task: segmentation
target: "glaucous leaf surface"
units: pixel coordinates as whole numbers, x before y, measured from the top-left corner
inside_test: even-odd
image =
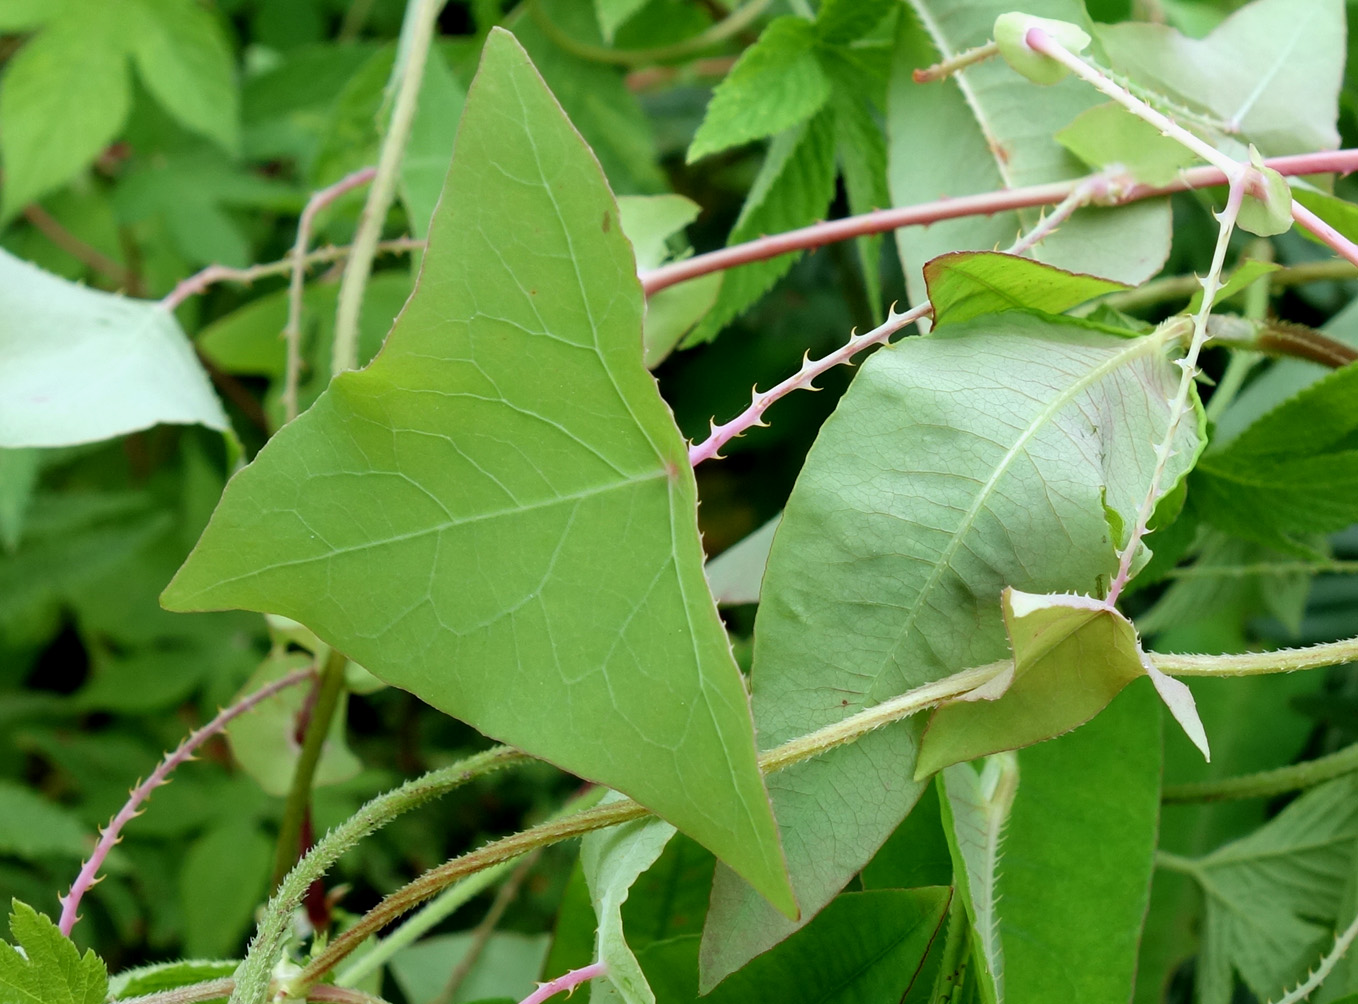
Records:
[[[1187,118],[1186,124],[1202,128],[1214,141],[1232,143],[1235,154],[1244,154],[1243,142],[1253,142],[1268,157],[1337,147],[1339,142],[1336,123],[1345,56],[1345,8],[1341,0],[1316,0],[1300,6],[1290,0],[1257,0],[1242,7],[1204,39],[1192,39],[1167,26],[1139,23],[1097,26],[1094,33],[1115,70],[1190,109],[1206,109],[1209,119]]]
[[[1114,533],[1109,513],[1128,529],[1144,497],[1180,373],[1161,334],[1125,339],[1052,318],[1015,312],[982,317],[879,350],[865,364],[809,453],[773,542],[756,625],[752,679],[759,740],[766,749],[950,673],[1009,658],[999,596],[1006,586],[1037,592],[1074,591],[1098,596],[1112,571],[1127,529]],[[772,775],[768,780],[804,919],[830,899],[863,865],[911,807],[923,786],[902,779],[913,774],[921,725],[913,721],[882,728],[845,747]],[[767,909],[732,874],[719,869],[704,947],[705,986],[786,936],[795,925]],[[1197,422],[1183,421],[1162,490],[1169,491],[1190,467],[1201,445]],[[853,813],[837,808],[851,798]]]
[[[1053,138],[1081,112],[1103,100],[1093,89],[1073,78],[1045,87],[1030,85],[1000,59],[975,64],[942,82],[915,83],[911,72],[989,41],[997,16],[1014,8],[1004,0],[911,0],[912,16],[902,16],[891,77],[887,118],[889,183],[893,204],[903,206],[959,196],[1081,177],[1088,170]],[[1033,250],[1035,258],[1069,270],[1136,284],[1159,271],[1170,248],[1170,215],[1167,201],[1149,200],[1118,209],[1084,208]],[[1004,248],[1037,223],[1041,215],[1037,209],[903,228],[895,234],[912,301],[924,298],[921,269],[926,262],[948,251]],[[1068,21],[1090,30],[1092,26],[1079,0],[1041,0],[1023,5],[1025,13]]]
[[[1194,163],[1196,155],[1174,139],[1161,134],[1159,130],[1114,102],[1089,107],[1055,135],[1057,141],[1091,168],[1120,168],[1130,173],[1136,180],[1149,185],[1165,185],[1174,179],[1180,169]]]
[[[1125,284],[1093,276],[1076,274],[1026,258],[997,252],[976,252],[960,251],[941,255],[924,265],[924,276],[935,327],[969,320],[984,314],[1017,309],[1059,314],[1091,299],[1128,288]]]
[[[1005,958],[1005,999],[1011,1004],[1053,1001],[1088,1004],[1130,1000],[1136,970],[1137,950],[1149,895],[1159,811],[1162,752],[1159,701],[1146,683],[1132,684],[1100,716],[1070,734],[1018,752],[1020,778],[1000,864],[998,915]]]
[[[202,540],[164,595],[171,609],[239,607],[289,615],[387,681],[505,742],[634,796],[746,875],[784,910],[793,907],[768,801],[758,770],[746,693],[702,573],[694,483],[683,442],[641,359],[641,291],[614,200],[595,162],[511,35],[493,33],[467,104],[446,192],[434,220],[419,286],[372,366],[337,378],[315,406],[272,439],[252,465],[232,480]]]
[[[0,447],[61,446],[102,440],[162,423],[201,424],[218,431],[228,431],[228,421],[194,353],[173,315],[158,304],[99,291],[56,277],[0,250],[0,311],[6,319],[0,335]]]

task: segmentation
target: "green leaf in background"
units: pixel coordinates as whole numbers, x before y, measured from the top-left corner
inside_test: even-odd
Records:
[[[1352,406],[1358,394],[1358,363],[1332,372],[1254,422],[1222,449],[1206,455],[1190,483],[1195,501],[1213,524],[1236,536],[1282,550],[1308,554],[1311,550],[1299,538],[1341,529],[1358,520],[1358,412]]]
[[[1308,791],[1260,829],[1197,860],[1174,858],[1171,866],[1195,879],[1207,897],[1206,920],[1198,965],[1200,998],[1204,1004],[1226,1004],[1231,998],[1234,970],[1258,998],[1269,999],[1297,981],[1329,946],[1342,892],[1353,868],[1358,836],[1358,781],[1346,776]]]
[[[0,447],[57,446],[102,440],[163,423],[200,424],[225,433],[229,425],[205,374],[173,315],[156,303],[100,292],[53,276],[0,250],[0,311],[6,318],[0,337]]]
[[[731,605],[758,602],[762,580],[775,533],[781,520],[781,515],[767,522],[754,532],[724,551],[708,563],[705,569],[710,589],[719,605]]]
[[[9,218],[39,196],[63,186],[88,166],[122,129],[131,106],[132,93],[128,62],[135,61],[139,78],[156,99],[179,123],[233,151],[239,146],[239,103],[233,56],[213,16],[191,0],[134,0],[115,6],[96,0],[72,0],[52,7],[43,27],[8,64],[0,91],[0,117],[7,124],[0,142],[5,172],[4,217]]]
[[[24,523],[41,466],[41,453],[35,449],[0,449],[0,546],[6,552],[12,553],[19,545],[22,535]]]
[[[618,28],[644,7],[649,0],[593,0],[600,31],[605,42],[611,43]]]
[[[1274,262],[1252,259],[1245,259],[1239,263],[1222,284],[1214,298],[1214,306],[1223,303],[1242,292],[1261,277],[1277,270],[1280,266]],[[1203,293],[1201,288],[1193,294],[1184,312],[1192,315],[1200,308]]]
[[[1143,675],[1149,676],[1206,757],[1208,746],[1186,685],[1160,674],[1143,654],[1134,626],[1121,613],[1088,596],[1040,596],[1005,588],[1002,601],[1015,669],[972,694],[946,703],[933,712],[921,743],[915,776],[921,777],[950,765],[1000,751],[1025,747],[1069,731],[1097,715],[1127,684]]]
[[[226,733],[236,762],[270,795],[285,797],[290,790],[301,748],[296,732],[298,716],[308,699],[305,687],[292,687],[261,703],[232,722]],[[313,785],[319,787],[339,783],[357,775],[363,765],[345,745],[346,695],[342,695],[318,762]],[[307,653],[279,651],[270,654],[240,690],[239,697],[253,692],[294,670],[315,662]]]
[[[452,998],[442,996],[449,977],[475,945],[476,936],[472,931],[440,935],[425,939],[397,954],[390,963],[390,969],[397,985],[411,1004],[431,1004],[446,1001],[450,1004],[507,1000],[511,1003],[529,995],[534,989],[533,975],[539,971],[548,948],[547,936],[498,931],[491,934]]]
[[[0,119],[6,124],[0,135],[0,158],[4,171],[3,220],[11,219],[36,198],[62,187],[84,170],[123,127],[131,105],[131,87],[126,60],[120,46],[126,30],[115,6],[96,2],[69,4],[79,12],[59,17],[23,46],[7,63],[0,87]]]
[[[746,49],[715,91],[686,156],[690,164],[710,154],[791,129],[814,116],[830,97],[830,83],[815,54],[816,28],[809,22],[793,15],[770,21],[755,44]]]
[[[1055,135],[1057,141],[1086,164],[1097,169],[1120,167],[1144,184],[1158,186],[1167,184],[1176,177],[1180,169],[1195,162],[1197,156],[1174,139],[1165,136],[1156,128],[1114,102],[1089,107]]]
[[[132,18],[128,30],[128,44],[140,78],[159,103],[185,127],[210,139],[231,153],[240,147],[240,108],[233,54],[215,16],[192,0],[139,0],[126,6],[126,15]]]
[[[185,850],[179,874],[179,890],[184,909],[184,943],[190,955],[204,957],[224,957],[240,951],[246,934],[253,925],[256,908],[262,904],[268,892],[267,879],[273,855],[272,842],[254,821],[229,817],[199,837]]]
[[[785,942],[726,979],[701,1000],[715,1004],[745,1004],[752,1001],[778,1001],[782,1004],[852,1004],[900,1000],[907,993],[934,939],[940,935],[949,899],[948,888],[878,890],[841,894],[808,925]],[[640,953],[640,959],[660,1004],[689,1004],[699,997],[693,973],[698,938],[684,937],[656,943]]]
[[[914,15],[901,18],[888,100],[888,174],[893,203],[899,206],[1079,177],[1088,171],[1052,137],[1100,99],[1093,89],[1072,77],[1049,87],[1018,86],[1022,79],[1000,59],[972,65],[944,82],[914,83],[912,71],[989,41],[997,16],[1013,8],[1006,0],[910,0]],[[1137,284],[1158,272],[1169,252],[1171,220],[1167,200],[1147,200],[1127,207],[1082,209],[1032,251],[1036,259],[1073,271]],[[921,271],[924,263],[948,251],[1004,248],[1039,221],[1040,211],[1035,209],[899,229],[895,234],[912,302],[924,299]],[[1080,0],[1038,0],[1024,5],[1025,13],[1068,21],[1088,30],[1093,28]]]
[[[425,238],[438,199],[442,191],[453,149],[457,127],[466,98],[465,90],[449,67],[439,48],[435,45],[428,53],[416,112],[401,165],[399,179],[400,191],[413,236]]]
[[[43,798],[32,790],[9,781],[0,781],[0,854],[11,855],[30,861],[50,857],[65,859],[82,858],[92,849],[94,836],[73,812]]]
[[[1128,688],[1096,719],[1064,737],[1019,752],[1020,783],[1010,818],[1000,867],[999,896],[1000,936],[1004,946],[1006,999],[1013,1004],[1060,1001],[1064,1004],[1099,1004],[1131,998],[1142,924],[1146,913],[1156,841],[1162,753],[1159,705],[1149,685],[1137,683]]]
[[[815,28],[822,41],[829,43],[848,43],[865,34],[878,25],[897,4],[892,0],[824,0],[817,13]]]
[[[81,955],[74,944],[62,934],[51,920],[20,901],[14,900],[9,920],[15,946],[0,941],[0,1000],[52,1004],[104,1004],[109,979],[104,964],[90,949]]]
[[[727,246],[807,225],[823,218],[835,194],[835,119],[829,110],[774,138],[728,239]],[[799,256],[791,254],[726,270],[715,306],[683,344],[689,346],[711,340],[733,319],[744,312],[792,267]]]
[[[997,252],[964,252],[945,254],[928,262],[924,268],[924,277],[936,327],[973,319],[978,316],[1012,309],[1033,310],[1051,314],[1059,314],[1091,299],[1128,288],[1125,284],[1092,276],[1075,274],[1032,260]]]
[[[1342,0],[1315,0],[1300,7],[1291,0],[1255,0],[1236,11],[1204,40],[1192,39],[1167,26],[1141,23],[1096,26],[1094,33],[1115,70],[1131,77],[1134,81],[1193,109],[1204,109],[1216,120],[1213,140],[1234,146],[1233,153],[1244,155],[1243,142],[1252,142],[1268,157],[1336,147],[1340,140],[1335,126],[1345,57],[1345,8]]]
[[[1127,340],[1038,315],[1012,312],[985,316],[879,350],[865,364],[811,449],[774,538],[756,624],[752,678],[758,734],[766,749],[949,674],[1009,657],[999,595],[1006,585],[1036,592],[1076,591],[1097,596],[1116,564],[1115,551],[1126,539],[1109,525],[1108,509],[1130,528],[1144,497],[1179,376],[1161,334]],[[920,724],[913,721],[880,729],[852,745],[774,774],[768,780],[804,919],[856,873],[909,810],[922,787],[901,782],[913,774]],[[728,873],[719,870],[704,947],[705,972],[719,977],[788,934],[794,926],[766,909]],[[1201,443],[1196,421],[1184,421],[1162,490],[1170,491],[1192,464]],[[830,810],[847,792],[856,800],[853,814]]]
[[[637,821],[586,835],[582,841],[581,858],[597,920],[594,958],[606,965],[606,991],[597,986],[591,988],[591,1001],[620,999],[628,1004],[654,1004],[655,997],[625,937],[621,908],[638,876],[656,862],[675,832],[674,827],[658,819]]]
[[[239,960],[180,960],[171,962],[156,963],[119,973],[109,980],[109,994],[112,999],[130,998],[186,986],[200,982],[231,977],[239,965]]]
[[[1003,839],[1020,780],[1018,758],[1010,752],[988,758],[979,773],[968,764],[956,764],[945,769],[940,782],[942,822],[954,862],[955,885],[964,905],[979,958],[977,969],[982,999],[988,1002],[1004,1001],[1004,956],[1000,939],[998,885]]]
[[[464,116],[447,188],[458,196],[440,201],[418,287],[379,357],[366,371],[341,375],[309,411],[275,435],[252,465],[232,480],[203,538],[163,597],[171,609],[238,607],[283,614],[303,623],[377,675],[493,736],[637,798],[742,872],[783,909],[793,909],[768,800],[758,771],[746,693],[702,574],[694,482],[682,440],[641,359],[642,295],[614,201],[594,161],[511,36],[499,31],[490,36]]]

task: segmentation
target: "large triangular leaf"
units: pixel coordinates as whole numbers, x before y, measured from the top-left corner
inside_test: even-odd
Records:
[[[641,359],[642,295],[616,206],[597,164],[511,36],[492,35],[464,114],[451,171],[433,223],[420,283],[378,358],[363,372],[342,375],[303,417],[282,430],[229,486],[210,526],[163,598],[174,609],[240,607],[290,615],[379,676],[495,737],[637,798],[731,864],[784,909],[793,908],[767,797],[758,772],[746,693],[703,576],[693,481],[684,444]]]
[[[985,316],[880,350],[867,361],[810,452],[773,542],[756,623],[753,689],[760,743],[770,746],[821,727],[922,684],[1010,656],[999,600],[1004,587],[1100,594],[1147,490],[1180,374],[1162,334],[1126,339],[1030,313]],[[922,786],[911,784],[920,724],[911,722],[880,729],[855,743],[768,778],[804,918],[827,901],[867,860],[912,806]],[[729,873],[718,872],[703,961],[710,981],[785,937],[793,925],[767,909]],[[1183,421],[1162,489],[1169,491],[1191,465],[1201,445],[1196,421]],[[854,798],[854,812],[836,810],[846,798]]]

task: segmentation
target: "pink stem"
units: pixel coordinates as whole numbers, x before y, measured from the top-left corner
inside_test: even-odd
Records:
[[[98,880],[98,871],[110,851],[121,839],[120,834],[125,825],[141,813],[140,807],[151,795],[156,788],[167,782],[168,775],[179,765],[192,757],[193,752],[208,739],[219,733],[233,720],[283,690],[315,676],[315,668],[307,667],[292,672],[248,695],[222,711],[208,723],[192,733],[173,751],[167,754],[147,779],[132,790],[127,802],[100,833],[100,838],[93,853],[83,866],[67,895],[58,898],[62,908],[59,927],[63,934],[69,936],[79,918],[77,911],[81,898]]]
[[[816,224],[696,256],[642,273],[640,279],[647,295],[703,275],[797,251],[812,249],[861,236],[884,232],[912,225],[925,225],[943,220],[1062,203],[1088,178],[944,199],[918,205],[878,211]],[[1358,149],[1343,149],[1267,159],[1264,164],[1284,175],[1335,173],[1346,174],[1358,169]],[[1133,184],[1109,199],[1109,204],[1119,205],[1191,189],[1228,184],[1226,173],[1215,167],[1203,166],[1183,170],[1175,181],[1163,186]],[[1251,166],[1242,162],[1241,169]]]
[[[1291,210],[1294,220],[1342,257],[1358,266],[1358,246],[1338,232],[1297,201],[1293,199]]]
[[[606,968],[603,962],[598,962],[569,972],[547,983],[542,984],[531,994],[522,1000],[519,1004],[541,1004],[559,992],[571,990],[578,985],[606,974]]]
[[[761,417],[771,404],[795,390],[811,386],[814,380],[826,371],[849,361],[853,355],[870,346],[884,341],[901,328],[927,315],[931,308],[927,302],[898,315],[892,312],[883,324],[862,335],[854,335],[843,346],[815,362],[806,357],[798,372],[764,393],[754,392],[751,403],[745,410],[730,421],[719,426],[712,424],[709,438],[690,447],[689,454],[690,465],[696,466],[704,461],[718,456],[722,446],[751,427],[764,424]]]

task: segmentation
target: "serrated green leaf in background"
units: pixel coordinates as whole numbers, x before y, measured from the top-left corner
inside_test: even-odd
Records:
[[[998,252],[973,252],[961,251],[943,255],[928,262],[924,268],[924,276],[935,327],[972,319],[983,314],[1017,309],[1059,314],[1091,299],[1128,288],[1125,284],[1092,276],[1072,273],[1032,260]]]
[[[767,1000],[790,1004],[863,1004],[900,1000],[910,988],[933,941],[940,936],[949,898],[948,888],[878,890],[846,893],[838,897],[809,924],[782,944],[726,979],[707,995],[698,998],[694,970],[699,938],[690,936],[654,943],[638,955],[661,1004],[689,1004],[697,999],[717,1004],[740,1004]]]
[[[993,1004],[1004,1001],[1004,958],[1000,935],[998,884],[1004,836],[1020,779],[1018,758],[1010,752],[987,758],[979,774],[968,764],[951,765],[940,775],[941,820],[954,862],[954,883],[972,929],[977,980],[982,999]]]
[[[184,914],[184,944],[187,952],[198,957],[223,957],[240,951],[246,934],[252,926],[256,908],[262,904],[268,892],[267,878],[273,854],[272,842],[253,820],[228,818],[193,841],[185,850],[179,873],[179,892]]]
[[[11,553],[17,549],[21,540],[25,519],[37,481],[41,465],[41,453],[35,449],[0,449],[0,547],[3,551]]]
[[[1139,182],[1157,186],[1167,184],[1176,177],[1180,169],[1195,162],[1196,156],[1179,142],[1162,134],[1158,129],[1114,102],[1089,107],[1055,135],[1057,141],[1091,168],[1122,168]]]
[[[51,920],[20,901],[14,899],[9,920],[15,946],[0,941],[0,999],[17,1004],[32,1002],[44,1004],[104,1004],[109,979],[104,964],[90,949],[81,955],[74,944],[62,934]]]
[[[1033,591],[1076,591],[1097,596],[1116,564],[1115,549],[1125,542],[1110,527],[1105,505],[1130,528],[1143,499],[1180,374],[1159,335],[1124,339],[1038,315],[1012,312],[985,316],[880,350],[868,359],[811,449],[774,539],[756,623],[752,678],[759,739],[766,749],[925,683],[1009,656],[999,599],[1006,584]],[[920,725],[913,721],[877,730],[852,745],[774,774],[768,779],[804,919],[834,895],[867,860],[908,811],[923,786],[901,782],[913,773]],[[795,926],[766,908],[728,872],[719,870],[703,949],[708,983],[789,934]],[[1170,491],[1190,466],[1201,446],[1197,420],[1180,422],[1176,449],[1161,490]],[[852,814],[828,809],[851,796],[858,807]]]
[[[830,95],[830,83],[816,56],[816,29],[810,22],[792,15],[770,21],[756,42],[745,50],[716,90],[686,155],[689,163],[725,149],[788,130],[810,119],[824,106]]]
[[[694,483],[682,439],[641,360],[642,294],[614,201],[595,162],[511,35],[492,33],[464,115],[445,198],[436,216],[419,284],[382,353],[366,371],[341,375],[306,414],[282,430],[231,484],[198,546],[163,597],[172,609],[242,607],[291,616],[383,678],[494,737],[632,795],[728,861],[789,913],[793,906],[769,804],[758,770],[746,693],[702,573]]]
[[[10,781],[0,781],[0,853],[31,861],[51,857],[63,859],[80,858],[92,851],[94,836],[76,815],[65,808],[43,798],[32,790]]]
[[[1143,675],[1149,676],[1206,756],[1206,740],[1186,685],[1166,678],[1144,656],[1134,626],[1119,612],[1088,596],[1040,596],[1005,588],[1002,601],[1014,662],[1013,672],[979,688],[975,694],[943,704],[932,713],[921,744],[915,775],[921,777],[950,765],[1001,751],[1025,747],[1070,731],[1097,715],[1126,685]]]
[[[824,0],[816,16],[815,27],[820,39],[829,43],[848,43],[865,34],[878,25],[896,5],[895,0]]]
[[[127,41],[140,78],[159,103],[185,127],[210,139],[231,153],[240,147],[240,109],[233,54],[216,18],[207,10],[190,0],[138,0],[127,6],[125,15],[132,18]]]
[[[2,219],[9,220],[35,199],[64,185],[86,168],[123,127],[131,105],[131,86],[125,57],[119,45],[125,30],[114,5],[84,2],[68,5],[68,11],[31,39],[8,61],[0,88],[0,119],[6,124],[0,135],[0,158],[4,171]]]
[[[1130,999],[1136,968],[1138,944],[1146,911],[1156,842],[1162,756],[1160,710],[1151,686],[1136,682],[1090,723],[1061,738],[1019,752],[1019,782],[1000,864],[999,895],[1000,936],[1004,945],[1006,1000],[1011,1004],[1060,1001],[1064,1004],[1103,1004]]]
[[[1094,33],[1115,70],[1131,77],[1135,82],[1193,109],[1204,109],[1216,120],[1213,139],[1227,144],[1234,154],[1244,154],[1243,142],[1254,142],[1267,157],[1335,148],[1340,140],[1335,126],[1345,57],[1345,8],[1341,0],[1316,0],[1300,6],[1290,0],[1255,0],[1236,11],[1204,40],[1191,39],[1166,26],[1138,23],[1096,26]]]
[[[889,180],[893,203],[899,206],[1079,177],[1088,171],[1052,137],[1078,114],[1102,100],[1093,89],[1072,77],[1048,87],[1031,86],[999,59],[972,65],[944,82],[914,83],[912,71],[989,41],[996,17],[1013,7],[1005,0],[910,0],[914,15],[901,18],[890,89],[887,123]],[[1032,251],[1036,259],[1070,270],[1136,284],[1157,273],[1168,254],[1171,234],[1168,201],[1146,200],[1123,208],[1083,208]],[[949,251],[1004,248],[1037,223],[1041,212],[1035,209],[899,229],[895,236],[912,302],[924,299],[921,270],[925,262]],[[1026,13],[1068,21],[1087,29],[1093,28],[1080,0],[1036,0],[1023,6]]]
[[[1347,776],[1320,786],[1303,795],[1260,829],[1197,860],[1173,858],[1171,866],[1197,880],[1207,898],[1206,919],[1197,970],[1199,998],[1204,1004],[1225,1004],[1231,999],[1234,970],[1257,997],[1268,999],[1295,983],[1329,946],[1333,930],[1325,922],[1334,920],[1358,844],[1358,782]]]
[[[638,876],[656,862],[675,832],[673,827],[659,819],[637,821],[587,835],[581,842],[581,860],[597,920],[594,958],[604,963],[607,972],[602,982],[591,988],[591,1002],[622,1000],[628,1004],[655,1004],[655,997],[625,937],[622,906]]]
[[[727,241],[728,246],[813,223],[824,216],[834,196],[836,172],[834,115],[829,110],[774,138]],[[791,254],[764,261],[751,263],[725,271],[715,306],[684,342],[685,347],[712,340],[727,323],[744,312],[792,267],[799,256]]]
[[[225,433],[228,422],[204,372],[172,314],[156,303],[104,293],[53,276],[0,250],[0,312],[7,318],[0,339],[0,447],[55,446],[97,441],[160,424],[200,424]]]

